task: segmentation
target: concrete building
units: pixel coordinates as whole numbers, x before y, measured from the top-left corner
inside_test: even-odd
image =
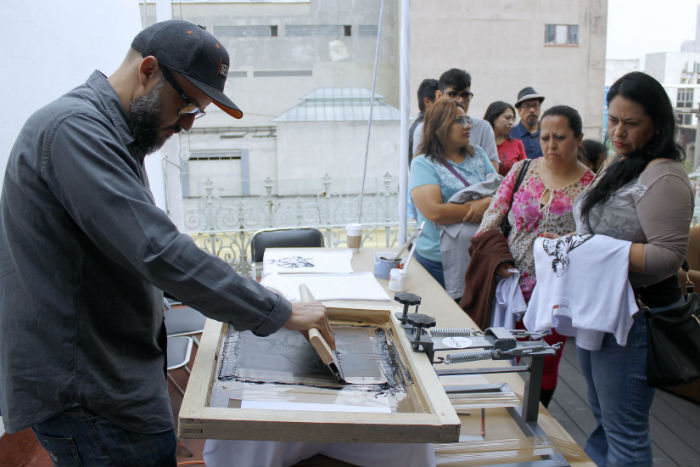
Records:
[[[699,121],[697,116],[698,108],[700,108],[700,6],[697,6],[696,35],[694,40],[686,41],[680,44],[679,51],[666,52],[647,54],[644,58],[643,71],[654,77],[664,86],[677,114],[679,126],[678,142],[684,148],[693,168],[697,167],[700,162],[695,155],[695,143]]]
[[[232,55],[227,90],[244,112],[243,120],[234,121],[215,108],[167,152],[168,197],[173,205],[179,197],[200,196],[206,185],[220,196],[256,195],[262,190],[260,180],[273,179],[275,195],[295,195],[312,180],[337,171],[345,180],[363,175],[356,167],[364,155],[366,130],[360,121],[287,121],[281,116],[305,102],[315,90],[327,88],[344,89],[371,89],[376,41],[379,33],[380,0],[309,0],[217,1],[184,0],[172,2],[172,17],[190,20],[211,30],[224,44]],[[547,97],[544,107],[565,103],[580,110],[587,138],[600,136],[604,79],[607,0],[492,0],[488,2],[441,1],[417,0],[411,1],[411,46],[410,57],[411,115],[417,115],[416,90],[423,78],[436,77],[451,67],[461,67],[472,73],[474,98],[469,113],[480,117],[490,102],[500,100],[514,102],[519,88],[533,86]],[[399,78],[399,1],[385,1],[376,86],[382,104],[398,108]],[[375,122],[369,151],[368,178],[379,179],[387,173],[398,176],[399,114]],[[155,21],[156,4],[149,2],[141,4],[145,25]],[[329,161],[320,164],[316,155],[321,151]],[[181,195],[173,188],[179,173]]]
[[[698,125],[697,110],[700,105],[700,52],[663,52],[663,53],[646,54],[644,71],[654,77],[664,86],[677,114],[679,126],[679,142],[685,149],[688,157],[692,158],[695,150],[696,129]],[[692,166],[697,166],[697,160]]]
[[[411,86],[415,90],[423,78],[437,78],[444,71],[452,67],[465,68],[472,76],[472,91],[475,95],[470,106],[470,114],[481,117],[489,104],[496,99],[514,103],[518,91],[526,86],[532,86],[545,97],[544,108],[558,104],[567,104],[577,109],[582,116],[586,137],[598,138],[601,132],[604,88],[607,9],[607,0],[493,0],[486,2],[467,2],[460,0],[444,0],[437,4],[428,0],[413,0],[411,4]],[[412,114],[417,113],[417,103],[412,102]]]

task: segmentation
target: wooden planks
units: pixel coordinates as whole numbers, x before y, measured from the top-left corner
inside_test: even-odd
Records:
[[[651,410],[650,427],[654,460],[654,465],[673,466],[690,466],[700,465],[700,448],[696,440],[700,440],[700,406],[665,391],[657,390]],[[584,447],[589,434],[595,427],[595,421],[587,401],[586,394],[587,389],[585,380],[579,366],[574,341],[570,338],[565,347],[559,370],[559,381],[549,411],[569,433],[580,446]]]

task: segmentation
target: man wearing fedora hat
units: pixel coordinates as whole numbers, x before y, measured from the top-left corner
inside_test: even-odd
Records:
[[[539,125],[539,119],[541,108],[541,104],[546,97],[537,93],[533,87],[524,87],[518,94],[518,98],[515,106],[520,117],[520,122],[512,128],[509,134],[510,137],[520,139],[523,143],[528,158],[532,159],[543,156],[539,140],[540,136]]]
[[[165,373],[166,332],[163,320],[163,290],[210,317],[265,337],[282,327],[302,331],[317,327],[334,348],[333,335],[322,304],[293,304],[250,279],[238,275],[226,262],[201,250],[188,235],[182,234],[153,200],[144,166],[144,156],[160,148],[172,134],[189,130],[211,102],[231,116],[241,119],[242,111],[223,93],[229,66],[228,52],[214,36],[191,22],[175,20],[156,23],[137,34],[121,66],[108,78],[97,70],[83,84],[34,113],[22,128],[8,160],[0,204],[0,406],[7,432],[16,432],[31,426],[56,465],[103,465],[176,466],[176,441]]]

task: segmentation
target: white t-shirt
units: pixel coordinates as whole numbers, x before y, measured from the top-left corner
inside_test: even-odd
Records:
[[[515,329],[515,325],[521,318],[527,309],[527,305],[522,294],[519,283],[520,274],[518,270],[510,268],[512,275],[505,279],[498,277],[493,300],[491,327],[504,327],[507,329]]]
[[[534,245],[536,285],[523,320],[525,327],[531,331],[541,331],[554,328],[561,334],[576,337],[577,346],[587,350],[599,350],[605,333],[613,333],[618,344],[624,346],[633,321],[633,315],[639,310],[628,277],[629,254],[631,242],[600,235],[572,235],[553,239],[538,238]]]

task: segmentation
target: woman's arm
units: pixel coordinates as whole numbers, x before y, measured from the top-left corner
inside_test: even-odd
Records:
[[[439,185],[422,185],[411,190],[410,194],[414,204],[421,213],[429,220],[438,224],[452,224],[462,222],[464,218],[470,211],[472,202],[463,204],[447,203],[443,203],[441,191]]]
[[[481,199],[465,203],[468,208],[468,210],[462,220],[464,222],[477,223],[481,222],[484,214],[488,208],[493,198],[494,197],[489,196]]]
[[[522,163],[516,163],[506,175],[499,188],[482,217],[481,224],[476,235],[483,231],[491,229],[499,229],[503,218],[507,215],[511,205],[515,181],[522,167]]]
[[[645,245],[641,243],[633,243],[631,246],[629,256],[629,270],[632,272],[644,272],[645,268]]]
[[[684,259],[688,244],[690,222],[692,217],[693,201],[692,192],[685,177],[674,173],[667,173],[651,183],[646,192],[637,203],[636,209],[638,217],[647,241],[646,244],[633,243],[630,253],[630,270],[636,272],[642,272],[656,276],[667,276],[675,273]]]

